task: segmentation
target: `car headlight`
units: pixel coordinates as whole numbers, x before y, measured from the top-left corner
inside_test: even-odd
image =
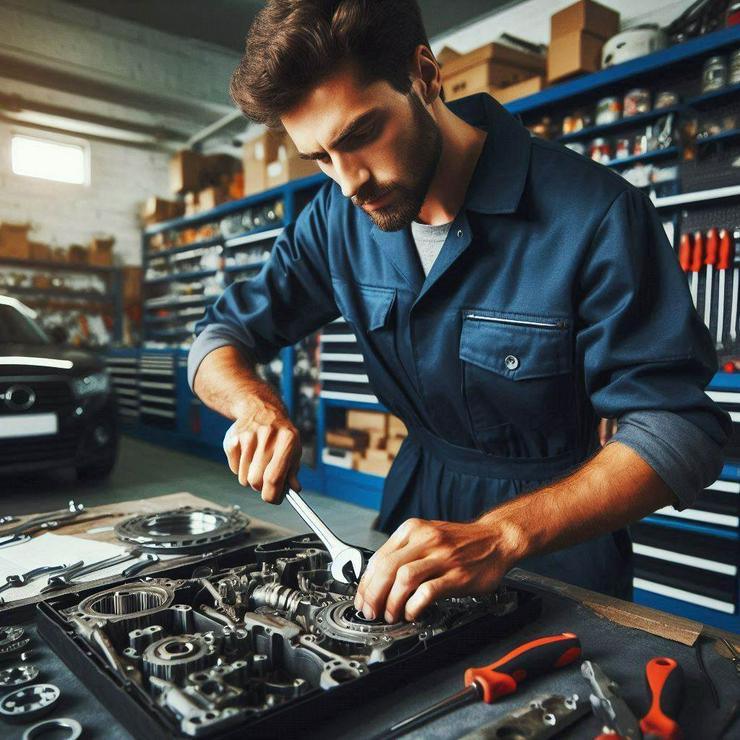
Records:
[[[74,379],[72,382],[73,390],[77,398],[83,398],[95,395],[107,394],[110,390],[110,377],[107,371],[103,371]]]

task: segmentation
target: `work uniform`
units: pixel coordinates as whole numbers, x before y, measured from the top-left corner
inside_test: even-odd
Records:
[[[720,450],[730,431],[729,419],[702,390],[717,368],[711,338],[692,305],[685,278],[649,198],[614,173],[557,144],[536,138],[487,94],[479,94],[448,104],[456,115],[489,132],[462,205],[426,277],[409,229],[384,233],[329,180],[294,222],[277,238],[268,263],[255,279],[229,287],[197,326],[189,364],[191,381],[203,356],[219,345],[234,344],[257,363],[267,362],[279,352],[342,314],[356,335],[372,386],[381,403],[404,421],[410,431],[386,480],[378,527],[389,533],[409,517],[466,521],[519,494],[563,477],[598,450],[598,418],[636,419],[619,432],[670,484],[671,468],[665,459],[691,455],[652,453],[640,428],[662,418]],[[628,597],[631,588],[630,543],[624,530],[523,563],[524,567],[589,588]],[[718,473],[718,453],[703,467],[689,488],[678,482],[673,488],[682,506]]]

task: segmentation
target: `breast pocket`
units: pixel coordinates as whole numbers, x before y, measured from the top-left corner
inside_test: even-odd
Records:
[[[574,398],[571,329],[569,320],[559,318],[523,316],[487,311],[466,310],[463,314],[459,353],[463,382],[463,392],[474,438],[479,447],[488,453],[512,457],[548,457],[564,453],[570,445]]]

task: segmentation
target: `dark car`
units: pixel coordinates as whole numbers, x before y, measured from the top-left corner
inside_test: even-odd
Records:
[[[90,353],[56,345],[35,321],[35,312],[14,298],[0,296],[0,474],[25,472],[53,468],[74,466],[80,478],[95,479],[107,476],[115,464],[118,442],[115,400],[109,375],[102,360]]]

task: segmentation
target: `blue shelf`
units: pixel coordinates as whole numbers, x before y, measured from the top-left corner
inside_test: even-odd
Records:
[[[640,154],[618,159],[613,159],[603,164],[611,168],[619,168],[628,166],[634,164],[646,162],[677,156],[679,152],[678,147],[674,146],[661,149],[655,150]]]
[[[172,282],[186,282],[204,277],[215,275],[218,271],[214,269],[207,270],[203,270],[186,272],[147,279],[143,282],[148,285],[158,284]]]
[[[740,391],[740,372],[736,373],[717,372],[712,379],[707,387],[710,390],[727,390]]]
[[[174,299],[168,302],[158,303],[154,305],[146,305],[146,301],[143,307],[145,311],[153,311],[176,307],[182,308],[193,307],[200,305],[204,306],[217,300],[218,296],[198,296],[197,300],[187,301],[178,301]]]
[[[145,250],[144,255],[147,262],[157,258],[164,257],[189,251],[193,251],[197,249],[206,248],[220,245],[223,240],[221,236],[217,236],[209,239],[197,241],[192,243],[164,250],[157,250],[151,251]]]
[[[320,403],[324,404],[326,407],[333,408],[353,409],[375,411],[389,413],[389,410],[381,404],[334,399],[320,398]]]
[[[5,257],[0,257],[0,264],[4,267],[14,267],[38,270],[46,269],[54,271],[59,271],[81,273],[99,273],[106,274],[114,272],[117,268],[110,266],[100,266],[84,264],[77,264],[65,262],[42,261],[36,260],[24,260]]]
[[[702,109],[707,104],[713,104],[725,97],[730,97],[740,92],[740,83],[729,86],[697,96],[686,101],[685,105],[689,107]]]
[[[740,618],[736,615],[727,614],[711,609],[694,605],[687,602],[635,588],[634,593],[634,601],[639,604],[666,612],[680,615],[695,621],[733,632],[740,632]]]
[[[243,246],[262,241],[266,238],[272,238],[266,235],[263,239],[259,238],[261,234],[265,234],[278,229],[283,229],[285,226],[284,220],[280,220],[242,233],[226,237],[223,237],[225,249],[238,249]],[[228,244],[232,241],[245,239],[245,243],[235,244]]]
[[[248,197],[228,202],[208,211],[155,224],[145,229],[145,235],[151,235],[167,230],[174,230],[197,225],[222,218],[240,210],[274,200],[285,199],[296,192],[322,184],[328,179],[322,172],[317,174],[289,182],[285,184]]]
[[[667,67],[710,54],[721,49],[732,47],[740,43],[740,26],[735,26],[714,32],[624,63],[556,85],[541,92],[515,100],[505,106],[512,113],[521,114],[567,102],[578,96],[595,95],[606,90],[612,93],[616,85],[629,83],[645,78]]]
[[[732,129],[720,133],[705,137],[697,137],[696,141],[698,145],[704,145],[712,143],[731,140],[740,137],[740,129]]]
[[[658,516],[649,516],[641,520],[647,523],[667,528],[681,531],[685,531],[736,541],[740,540],[740,534],[737,529],[733,529],[705,524],[700,524],[678,519],[673,520],[668,517]]]
[[[247,264],[233,265],[225,267],[224,271],[227,273],[237,273],[255,269],[258,270],[262,268],[267,262],[267,260],[263,260],[258,262]]]
[[[3,292],[10,295],[16,294],[23,295],[37,295],[48,298],[57,298],[73,300],[81,300],[104,304],[113,303],[113,297],[102,293],[78,291],[60,288],[39,288],[31,286],[4,286]]]
[[[671,113],[681,110],[681,106],[672,106],[664,108],[652,110],[644,113],[622,118],[616,121],[605,124],[590,126],[568,134],[560,136],[557,140],[562,143],[598,137],[613,133],[620,130],[631,128],[662,117]]]

